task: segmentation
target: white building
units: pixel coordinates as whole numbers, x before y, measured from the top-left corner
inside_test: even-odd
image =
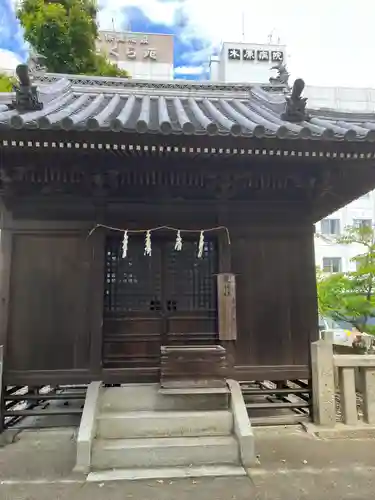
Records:
[[[357,245],[338,245],[335,238],[344,232],[345,227],[353,225],[375,225],[375,191],[363,196],[316,224],[315,253],[317,266],[328,272],[348,271],[355,270],[356,265],[352,258],[362,252],[363,248]],[[214,81],[262,84],[267,84],[273,74],[271,68],[279,63],[287,60],[286,46],[271,44],[223,43],[220,55],[211,57],[210,66],[210,80]],[[375,112],[375,89],[357,88],[305,86],[304,96],[308,97],[308,107],[313,108],[328,108],[345,111]]]
[[[111,62],[115,64],[120,68],[127,71],[132,79],[151,80],[172,80],[174,76],[174,40],[173,35],[110,31],[100,31],[96,49],[107,56]]]
[[[235,43],[227,42],[223,42],[219,56],[212,56],[210,63],[210,80],[226,82],[246,82],[263,84],[268,82],[270,76],[272,75],[271,68],[281,63],[286,61],[286,49],[285,45],[267,44]]]
[[[327,272],[354,271],[356,268],[356,263],[352,261],[353,257],[363,252],[363,247],[355,244],[349,245],[338,245],[335,241],[338,236],[343,233],[346,226],[373,226],[375,219],[375,192],[372,191],[339,210],[316,224],[315,252],[316,264],[323,270]]]

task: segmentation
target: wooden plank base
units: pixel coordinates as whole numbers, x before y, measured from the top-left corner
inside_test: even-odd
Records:
[[[191,346],[187,347],[169,346],[161,346],[161,375],[160,380],[162,388],[217,388],[226,386],[227,365],[226,356],[226,350],[221,346],[218,345],[214,346]]]

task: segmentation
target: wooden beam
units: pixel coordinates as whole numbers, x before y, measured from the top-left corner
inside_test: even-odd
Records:
[[[0,230],[1,230],[0,237],[0,346],[3,345],[3,355],[5,359],[6,344],[8,332],[8,320],[10,309],[10,289],[11,271],[13,232],[9,228],[12,223],[12,219],[9,213],[2,207],[1,213]],[[8,229],[4,229],[6,226]]]
[[[33,234],[38,233],[47,233],[45,232],[54,233],[75,234],[78,232],[84,232],[87,234],[94,224],[90,221],[81,221],[73,220],[69,221],[47,220],[31,220],[14,218],[12,222],[12,228],[14,232],[21,233],[26,232],[24,233],[32,232]]]
[[[3,370],[4,360],[3,351],[3,347],[0,343],[0,435],[2,431],[3,433],[4,427],[4,403],[3,384]]]
[[[89,310],[90,334],[90,371],[94,374],[100,374],[102,367],[102,354],[103,332],[103,310],[104,288],[105,244],[106,232],[98,230],[93,233],[90,237],[92,248],[92,255],[90,273],[90,281],[91,285],[90,289]]]
[[[179,135],[173,134],[166,136],[162,134],[154,134],[120,133],[109,131],[98,132],[74,130],[70,131],[56,130],[23,130],[10,129],[2,131],[2,139],[9,141],[9,145],[2,149],[18,147],[12,145],[12,141],[33,141],[40,144],[34,146],[34,150],[43,150],[45,141],[59,143],[69,142],[73,145],[68,150],[75,150],[74,144],[86,142],[89,146],[84,152],[95,154],[106,149],[106,144],[131,144],[139,146],[169,146],[172,151],[174,147],[186,147],[183,157],[189,154],[189,147],[201,148],[203,153],[205,149],[216,148],[218,154],[228,148],[236,149],[235,157],[241,156],[241,148],[246,152],[250,149],[258,151],[257,155],[261,156],[264,150],[272,150],[272,156],[273,162],[277,158],[275,154],[278,150],[288,150],[295,153],[290,158],[301,165],[301,158],[297,152],[333,152],[337,154],[344,153],[373,153],[373,143],[369,141],[333,141],[321,140],[291,139],[238,137],[219,135],[213,136],[201,135]],[[312,161],[320,161],[320,158],[311,154],[308,159]],[[101,148],[91,148],[91,144],[101,144]],[[53,150],[60,150],[57,146],[53,148]],[[146,155],[150,155],[149,149]],[[336,157],[340,162],[340,156]]]

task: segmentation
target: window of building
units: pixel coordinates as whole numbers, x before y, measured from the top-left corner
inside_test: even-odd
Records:
[[[372,219],[353,219],[353,223],[354,227],[359,228],[367,227],[370,228],[372,227]]]
[[[323,272],[332,273],[334,273],[341,272],[342,268],[342,261],[341,257],[324,257],[323,260]]]
[[[338,219],[323,219],[321,222],[321,233],[324,235],[339,235],[340,233],[340,220]]]

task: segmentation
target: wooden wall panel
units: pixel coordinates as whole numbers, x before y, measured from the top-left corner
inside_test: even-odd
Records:
[[[103,368],[130,368],[139,369],[145,367],[150,367],[158,370],[160,363],[160,351],[163,322],[161,318],[155,313],[143,314],[143,316],[135,314],[120,318],[104,318],[103,325]],[[151,379],[148,381],[156,381]]]
[[[232,269],[237,279],[237,317],[236,366],[248,367],[250,372],[278,372],[277,379],[282,378],[297,368],[308,373],[310,341],[315,340],[317,324],[315,269],[313,249],[313,231],[304,230],[286,231],[285,235],[279,234],[272,236],[272,227],[268,233],[264,231],[245,236],[232,237]]]
[[[90,348],[89,335],[88,300],[90,263],[89,244],[82,234],[61,234],[35,235],[37,234],[14,234],[10,299],[10,319],[8,340],[7,371],[83,369],[88,367]]]

